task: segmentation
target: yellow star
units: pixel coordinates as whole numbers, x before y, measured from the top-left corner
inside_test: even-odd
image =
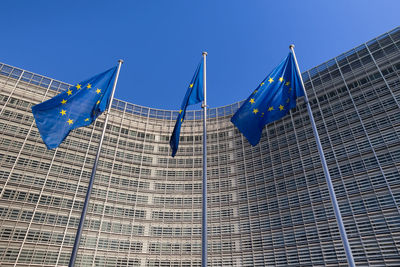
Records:
[[[283,77],[280,77],[279,80],[281,82],[285,81],[284,80]]]
[[[181,114],[183,110],[179,110],[179,114]]]
[[[291,92],[292,88],[289,88],[289,92]]]
[[[191,84],[190,83],[189,88],[192,88],[193,86],[193,84]]]
[[[253,109],[253,113],[256,114],[260,111],[257,109]]]
[[[81,85],[79,84],[77,84],[76,87],[78,90],[81,89]]]
[[[262,86],[264,85],[264,82],[263,82],[259,85]]]
[[[256,90],[252,93],[255,94],[259,91],[257,90]]]
[[[66,110],[63,110],[62,108],[61,112],[60,112],[62,116],[66,115]]]
[[[279,108],[281,111],[284,110],[284,106],[280,105]]]
[[[254,104],[255,103],[254,98],[251,98],[249,102],[252,104]]]
[[[89,121],[89,118],[86,118],[85,121]]]
[[[72,94],[72,91],[69,89],[68,88],[67,94],[70,95]]]
[[[98,104],[100,103],[100,100],[99,100],[95,103]]]
[[[271,84],[274,80],[273,79],[273,78],[270,77],[268,80]]]
[[[183,122],[183,118],[181,118],[181,122]]]
[[[87,88],[89,89],[93,86],[90,84],[91,83],[87,84]]]
[[[73,120],[70,119],[67,121],[69,125],[73,124]]]
[[[289,81],[284,84],[287,86],[291,85],[290,84],[290,81]]]
[[[63,104],[67,103],[67,100],[64,100],[64,99],[60,102]]]
[[[101,91],[101,89],[97,89],[96,92],[98,95]]]
[[[262,118],[264,115],[264,113],[262,113],[261,116]]]
[[[273,106],[271,107],[270,108],[269,106],[268,111],[270,111],[274,110]]]

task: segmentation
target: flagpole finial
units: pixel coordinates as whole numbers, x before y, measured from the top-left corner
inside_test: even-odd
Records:
[[[124,61],[121,59],[119,59],[118,62],[122,64]]]
[[[205,52],[202,52],[203,57],[204,56],[207,56],[208,54],[208,53],[204,51]]]
[[[289,45],[289,49],[294,49],[295,45],[294,44],[290,44],[292,45]]]

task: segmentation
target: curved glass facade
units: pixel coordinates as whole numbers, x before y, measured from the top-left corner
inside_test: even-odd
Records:
[[[208,236],[209,266],[347,266],[346,260],[304,101],[300,99],[297,107],[288,116],[267,126],[258,145],[252,148],[230,122],[230,118],[241,104],[237,103],[208,110]],[[188,111],[182,130],[179,150],[175,158],[170,157],[169,139],[178,112],[150,108],[115,100],[103,146],[76,266],[201,266],[202,111]],[[335,58],[302,74],[318,128],[352,250],[357,266],[400,266],[400,105],[400,27]],[[48,151],[41,140],[34,123],[30,107],[68,88],[70,85],[0,63],[0,261],[3,266],[64,266],[68,263],[104,118],[100,117],[93,126],[75,130],[58,149]]]

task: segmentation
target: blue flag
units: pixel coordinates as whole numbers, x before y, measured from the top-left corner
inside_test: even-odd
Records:
[[[296,106],[296,98],[304,95],[304,93],[298,72],[297,71],[293,54],[290,52],[286,59],[279,64],[260,84],[232,117],[231,121],[247,139],[251,145],[255,146],[260,140],[262,131],[265,125],[281,118],[287,114],[290,110]]]
[[[70,131],[76,128],[89,125],[108,107],[117,68],[118,67],[114,67],[85,81],[81,82],[56,96],[42,103],[36,105],[32,107],[32,112],[34,116],[38,130],[42,138],[48,149],[52,149],[58,147],[68,135]]]
[[[203,59],[199,64],[195,73],[189,85],[182,103],[173,132],[170,139],[170,146],[172,150],[172,157],[175,156],[178,149],[181,126],[184,120],[187,106],[189,105],[196,104],[204,100],[203,89]]]

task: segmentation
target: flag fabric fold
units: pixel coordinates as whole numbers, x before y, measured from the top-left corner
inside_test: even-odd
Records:
[[[281,118],[287,114],[290,110],[296,106],[296,101],[297,97],[304,96],[304,93],[300,79],[299,73],[297,71],[293,54],[290,52],[286,59],[279,64],[259,85],[231,118],[231,121],[247,139],[252,146],[257,145],[261,137],[262,131],[265,125]]]
[[[68,135],[70,131],[76,128],[90,125],[100,114],[106,110],[109,105],[111,94],[116,72],[118,67],[116,66],[91,78],[79,83],[76,85],[48,100],[32,107],[32,112],[36,122],[37,127],[42,138],[48,149],[52,149],[58,147]]]
[[[172,157],[175,156],[178,149],[179,143],[180,134],[181,126],[185,118],[186,110],[187,106],[198,103],[204,100],[203,75],[203,59],[199,64],[193,77],[188,87],[179,112],[173,132],[170,139],[170,146],[172,150]]]

